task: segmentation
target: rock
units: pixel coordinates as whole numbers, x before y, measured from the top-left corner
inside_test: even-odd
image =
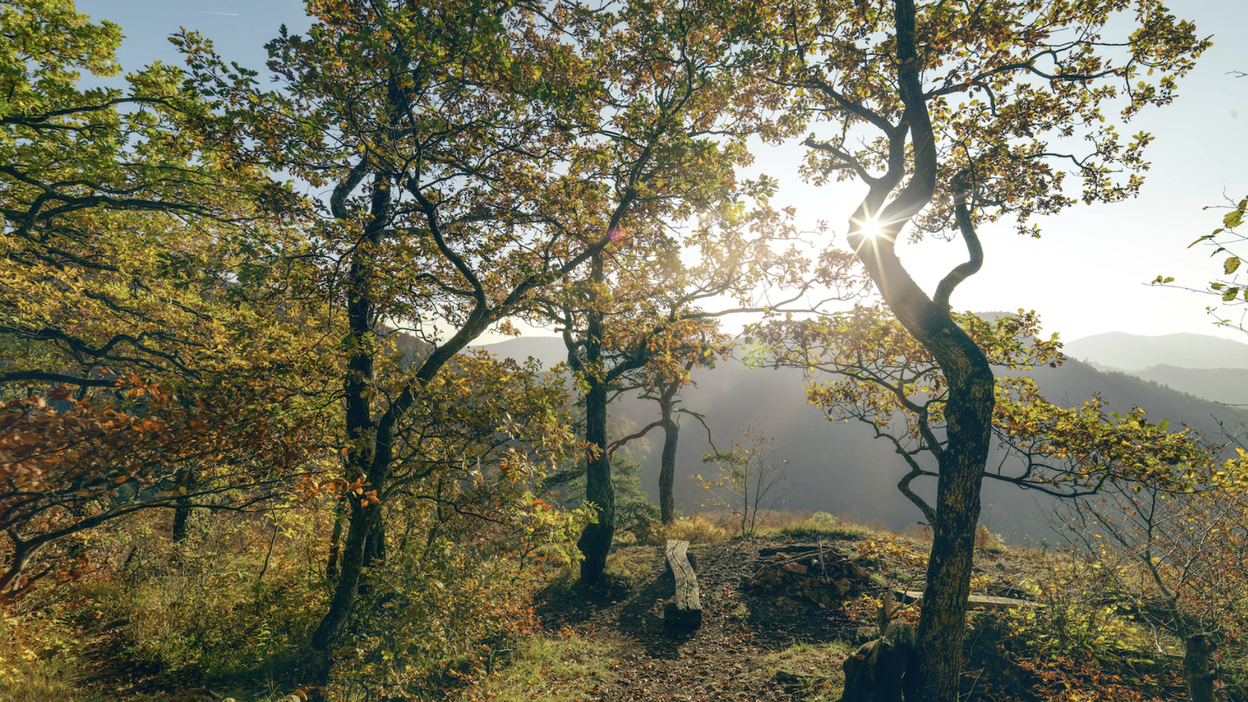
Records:
[[[807,567],[796,562],[791,562],[784,565],[783,568],[787,571],[804,576],[808,571]]]
[[[816,678],[812,676],[797,674],[782,670],[777,670],[773,678],[776,683],[788,694],[794,696],[812,685]]]

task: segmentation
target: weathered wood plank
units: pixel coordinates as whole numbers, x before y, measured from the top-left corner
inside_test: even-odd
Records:
[[[1013,598],[971,594],[968,598],[968,603],[971,608],[998,609],[1005,609],[1013,607],[1043,607],[1044,603]],[[905,590],[893,590],[900,602],[913,602],[921,600],[923,596],[923,591]]]
[[[669,625],[696,628],[700,626],[702,621],[702,612],[696,575],[690,561],[688,551],[689,542],[681,540],[667,540],[665,551],[667,564],[675,582],[675,595],[667,605],[665,611],[665,620]]]

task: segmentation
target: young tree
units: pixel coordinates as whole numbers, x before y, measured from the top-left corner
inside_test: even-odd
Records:
[[[784,471],[787,460],[775,458],[774,437],[768,438],[758,434],[747,428],[743,433],[747,443],[736,443],[729,451],[714,451],[704,455],[703,462],[716,464],[719,472],[710,478],[697,477],[703,488],[711,492],[720,503],[740,519],[739,530],[742,537],[753,536],[761,519],[765,519],[779,501],[787,494],[789,487],[778,489],[786,478]]]
[[[805,173],[819,183],[831,178],[860,181],[868,192],[849,219],[849,241],[898,321],[936,360],[949,391],[945,406],[947,442],[940,451],[932,553],[918,634],[919,668],[908,684],[910,696],[932,702],[952,702],[956,696],[980,486],[991,438],[995,386],[987,357],[950,314],[950,297],[958,285],[981,268],[984,259],[976,228],[1012,214],[1020,231],[1035,232],[1031,217],[1058,212],[1079,199],[1089,202],[1120,200],[1138,191],[1148,133],[1124,140],[1109,122],[1113,108],[1124,123],[1148,105],[1164,105],[1173,98],[1176,81],[1209,43],[1155,0],[1088,3],[995,1],[975,3],[855,2],[756,2],[743,16],[742,32],[754,38],[756,61],[788,95],[787,113],[776,126],[792,133],[813,122]],[[895,252],[895,242],[909,224],[912,238],[935,232],[963,238],[969,260],[949,271],[930,296],[917,285]],[[1068,172],[1081,179],[1082,193],[1070,193],[1065,182]]]
[[[674,487],[680,427],[676,417],[679,394],[686,385],[691,383],[690,373],[697,366],[710,366],[709,362],[704,363],[697,360],[690,360],[681,365],[658,371],[647,378],[641,394],[641,398],[654,400],[659,405],[660,419],[654,425],[663,428],[664,438],[660,458],[659,487],[660,519],[663,524],[671,524],[675,519]]]
[[[1174,492],[1149,483],[1119,484],[1096,499],[1082,499],[1068,505],[1066,526],[1079,551],[1113,580],[1121,592],[1135,599],[1139,613],[1158,634],[1155,641],[1159,653],[1165,654],[1159,631],[1172,632],[1182,642],[1183,670],[1193,702],[1215,702],[1217,677],[1216,656],[1223,643],[1241,629],[1248,614],[1243,607],[1248,595],[1248,501],[1242,487],[1225,474],[1237,472],[1237,465],[1228,464],[1218,473],[1199,476],[1189,492]]]
[[[585,404],[584,434],[587,447],[585,463],[586,501],[593,504],[598,517],[585,531],[578,545],[585,557],[581,565],[582,581],[593,584],[604,571],[615,527],[615,498],[610,476],[612,452],[628,442],[645,436],[658,422],[612,443],[607,440],[608,406],[615,396],[638,389],[634,379],[639,372],[673,362],[673,351],[689,350],[680,340],[695,337],[721,336],[715,323],[696,307],[698,293],[682,298],[665,311],[659,299],[661,286],[673,280],[651,277],[643,267],[616,264],[610,277],[605,270],[606,253],[595,256],[588,281],[572,281],[561,298],[546,300],[546,314],[559,324],[568,353],[568,363]]]
[[[683,243],[698,254],[696,262],[682,262],[676,239],[665,236],[665,224],[658,221],[649,235],[639,230],[596,255],[587,279],[569,279],[558,297],[543,298],[540,305],[548,319],[560,325],[572,369],[586,403],[586,436],[594,455],[587,457],[588,499],[599,507],[599,521],[588,527],[580,545],[587,558],[582,564],[582,579],[591,583],[601,574],[610,545],[613,528],[608,456],[618,447],[672,421],[669,404],[668,416],[608,445],[606,436],[607,406],[616,395],[641,389],[645,394],[662,385],[659,399],[670,398],[689,380],[689,370],[728,352],[728,338],[720,329],[718,319],[729,314],[762,312],[772,307],[756,296],[764,282],[791,289],[791,296],[779,302],[780,307],[800,299],[817,281],[811,278],[803,257],[774,249],[794,236],[791,211],[779,212],[769,206],[772,182],[764,180],[742,183],[742,199],[726,188],[719,203],[703,203],[705,218]],[[854,278],[842,274],[850,259],[842,254],[824,261],[827,270],[835,271],[834,294],[847,297],[845,282]],[[672,514],[670,477],[674,474],[675,435],[669,431],[665,447],[667,474],[666,498],[669,521]],[[702,308],[703,303],[726,296],[734,301],[716,312]],[[747,209],[744,199],[753,200],[753,209]]]

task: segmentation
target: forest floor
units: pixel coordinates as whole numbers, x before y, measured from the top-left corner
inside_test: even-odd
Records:
[[[589,589],[579,586],[572,568],[552,574],[533,602],[539,630],[500,656],[492,671],[449,694],[461,702],[783,701],[832,702],[842,696],[844,659],[879,634],[879,613],[887,592],[922,590],[929,542],[921,538],[845,524],[817,535],[773,529],[764,537],[693,544],[688,551],[695,562],[703,613],[703,625],[692,631],[665,626],[664,607],[675,591],[660,544],[620,543],[612,552],[603,584]],[[1119,702],[1187,699],[1173,662],[1148,653],[1154,639],[1122,609],[1073,577],[1068,556],[1032,549],[1004,547],[994,542],[977,551],[971,592],[1043,604],[972,609],[964,655],[963,699],[969,702]],[[288,680],[229,687],[199,678],[194,666],[164,671],[126,656],[126,622],[99,620],[85,627],[62,678],[50,671],[44,692],[17,696],[18,702],[125,700],[129,701],[210,702],[232,693],[239,702],[271,702],[292,691]],[[814,601],[805,594],[750,587],[777,551],[792,552],[820,546],[861,571],[851,591],[834,601]],[[918,605],[911,602],[895,615],[916,622]]]
[[[610,558],[608,583],[588,591],[575,587],[570,578],[552,583],[539,598],[538,613],[549,636],[538,646],[532,646],[487,682],[467,691],[464,699],[508,702],[531,699],[576,702],[583,700],[628,701],[796,700],[814,702],[838,700],[843,688],[842,662],[861,644],[878,636],[878,612],[887,590],[921,590],[927,544],[892,535],[823,541],[825,547],[853,557],[871,576],[840,602],[826,605],[745,586],[772,551],[806,545],[817,548],[815,539],[752,539],[692,546],[703,609],[703,626],[690,632],[664,626],[664,605],[675,591],[660,545],[618,546]],[[1028,583],[1035,583],[1035,563],[1003,548],[978,553],[974,589],[983,595],[1028,598]],[[975,677],[990,672],[995,690],[1012,688],[1027,700],[1028,676],[971,656],[968,683],[974,695]],[[996,649],[995,612],[972,628],[969,651]],[[917,620],[917,607],[911,604],[900,616]],[[995,694],[984,684],[980,694]]]

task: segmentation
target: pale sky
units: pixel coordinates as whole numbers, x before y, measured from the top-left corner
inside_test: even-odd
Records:
[[[1201,208],[1224,203],[1224,195],[1237,199],[1248,195],[1248,78],[1235,78],[1230,71],[1248,71],[1248,43],[1242,35],[1248,24],[1248,3],[1243,0],[1175,0],[1168,5],[1176,15],[1195,21],[1200,35],[1213,35],[1214,46],[1198,61],[1198,67],[1180,85],[1178,100],[1167,108],[1146,111],[1129,126],[1128,134],[1145,129],[1156,136],[1146,155],[1152,163],[1139,199],[1111,205],[1078,206],[1041,222],[1045,235],[1038,240],[1013,234],[1007,225],[981,230],[985,254],[984,270],[961,285],[953,299],[954,308],[981,311],[1033,309],[1040,313],[1046,329],[1070,340],[1111,330],[1150,335],[1190,331],[1248,341],[1243,333],[1215,328],[1204,310],[1215,298],[1148,286],[1147,282],[1159,274],[1173,275],[1179,283],[1201,288],[1220,267],[1220,260],[1210,260],[1208,248],[1185,249],[1188,243],[1218,226],[1222,213]],[[118,57],[129,71],[155,60],[180,62],[167,37],[181,27],[199,30],[214,41],[222,56],[263,72],[264,45],[284,22],[294,34],[310,26],[299,0],[78,0],[76,7],[94,17],[119,23],[127,36]],[[760,146],[749,174],[766,173],[781,180],[777,204],[796,206],[801,221],[827,220],[843,243],[846,220],[858,202],[852,186],[816,187],[802,183],[796,174],[803,150],[798,144],[776,147]],[[900,248],[903,261],[929,293],[943,274],[966,256],[962,242],[933,241]]]

